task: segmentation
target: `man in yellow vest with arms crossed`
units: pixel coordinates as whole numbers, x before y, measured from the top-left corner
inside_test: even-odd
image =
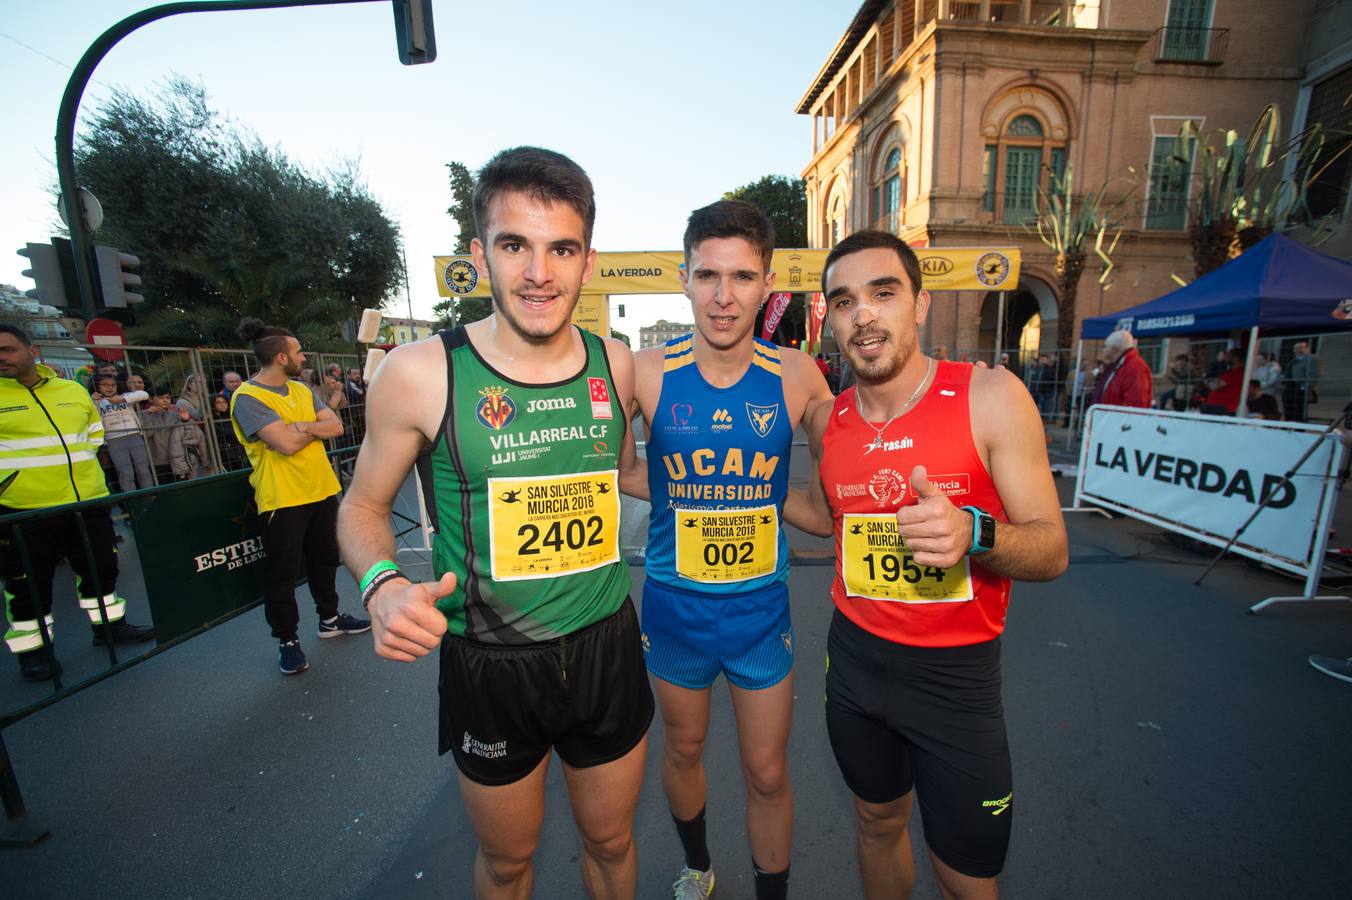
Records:
[[[309,667],[298,637],[299,614],[294,591],[304,555],[308,585],[319,616],[318,635],[321,639],[369,631],[371,622],[338,612],[339,600],[334,582],[340,558],[336,535],[339,483],[325,452],[323,441],[343,434],[343,425],[333,411],[305,385],[295,380],[306,361],[298,340],[288,330],[264,325],[258,319],[244,319],[237,334],[250,344],[262,369],[232,392],[230,406],[235,433],[253,469],[251,476],[264,542],[264,602],[266,619],[279,643],[279,666],[283,674],[296,675]]]

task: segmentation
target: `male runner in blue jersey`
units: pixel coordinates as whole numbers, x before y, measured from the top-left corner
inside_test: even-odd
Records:
[[[761,211],[747,202],[723,200],[691,213],[684,239],[685,269],[680,276],[695,319],[694,333],[636,354],[635,401],[647,424],[647,468],[651,510],[642,616],[645,655],[664,723],[662,782],[686,857],[674,888],[676,898],[706,898],[715,882],[705,835],[706,778],[701,758],[708,728],[712,684],[721,671],[727,678],[735,712],[747,799],[747,830],[751,846],[757,898],[786,897],[792,827],[792,795],[787,772],[787,745],[792,709],[793,634],[787,593],[788,549],[779,520],[787,490],[789,455],[794,428],[820,404],[834,400],[817,366],[806,354],[754,338],[757,313],[772,289],[773,227]]]

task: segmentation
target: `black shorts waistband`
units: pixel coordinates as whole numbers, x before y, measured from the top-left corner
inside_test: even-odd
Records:
[[[833,613],[831,628],[838,631],[840,636],[857,642],[873,652],[921,662],[982,662],[995,661],[1000,658],[1000,638],[966,645],[950,646],[927,646],[906,644],[892,641],[869,632],[852,621],[837,608]]]
[[[628,610],[633,614],[632,598],[628,595],[616,611],[607,616],[577,630],[554,638],[520,644],[501,644],[487,643],[448,633],[444,640],[459,643],[478,652],[491,653],[500,652],[505,655],[516,655],[529,653],[533,651],[546,652],[557,649],[562,645],[586,639],[591,635],[604,629]]]

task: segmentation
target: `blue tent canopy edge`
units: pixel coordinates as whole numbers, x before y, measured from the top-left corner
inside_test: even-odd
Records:
[[[1111,314],[1082,320],[1081,339],[1100,339],[1122,327],[1139,337],[1223,332],[1256,326],[1274,330],[1328,331],[1352,328],[1352,264],[1318,252],[1280,234],[1274,234],[1195,282],[1154,300]]]

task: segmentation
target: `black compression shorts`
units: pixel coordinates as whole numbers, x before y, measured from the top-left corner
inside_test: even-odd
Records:
[[[453,751],[457,766],[471,781],[490,786],[514,783],[529,774],[552,749],[572,768],[592,767],[619,759],[635,747],[645,735],[654,714],[654,702],[644,664],[637,619],[632,601],[628,599],[614,615],[562,638],[521,646],[492,646],[449,635],[442,642],[440,665],[440,754]]]
[[[828,735],[846,784],[862,801],[878,804],[892,802],[914,789],[921,813],[926,844],[942,862],[960,873],[979,878],[993,877],[1001,872],[1008,847],[1012,816],[1012,774],[1002,706],[999,640],[947,649],[896,644],[863,630],[837,611],[829,631],[826,683]]]

